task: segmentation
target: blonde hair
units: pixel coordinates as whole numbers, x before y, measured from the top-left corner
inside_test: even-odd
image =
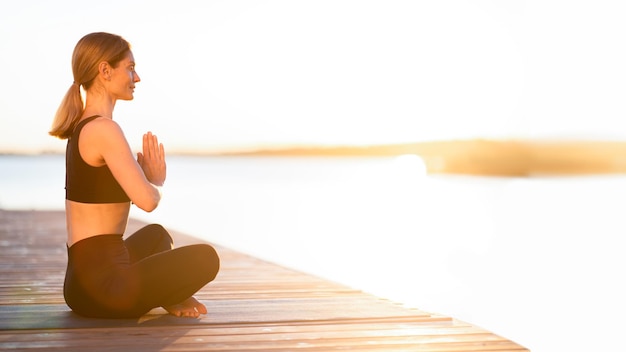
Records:
[[[65,95],[57,111],[49,134],[62,139],[66,139],[70,137],[76,125],[82,116],[84,105],[80,90],[81,84],[86,91],[93,85],[98,74],[98,65],[102,62],[108,62],[112,67],[116,67],[130,50],[130,44],[120,36],[108,33],[96,32],[87,35],[80,39],[76,45],[72,57],[72,70],[74,79],[72,84]]]

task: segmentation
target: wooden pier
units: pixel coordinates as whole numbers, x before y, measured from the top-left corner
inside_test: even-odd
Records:
[[[221,257],[221,270],[216,279],[195,295],[208,307],[209,313],[198,319],[172,317],[159,308],[138,319],[89,319],[74,315],[64,303],[62,291],[66,264],[65,221],[63,211],[0,211],[0,350],[101,351],[320,351],[344,350],[359,351],[528,351],[524,347],[476,326],[448,317],[408,308],[339,284],[296,271],[215,245]],[[176,246],[202,242],[195,238],[172,231]],[[145,224],[131,219],[128,231],[132,232]]]

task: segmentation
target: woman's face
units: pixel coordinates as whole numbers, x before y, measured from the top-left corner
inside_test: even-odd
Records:
[[[115,99],[126,100],[132,100],[134,92],[135,84],[141,80],[135,70],[135,64],[134,57],[131,51],[129,51],[125,58],[118,63],[117,67],[113,68],[111,72],[110,92]]]

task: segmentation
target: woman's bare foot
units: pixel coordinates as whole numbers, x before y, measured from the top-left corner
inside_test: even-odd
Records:
[[[171,314],[178,317],[199,317],[200,314],[207,314],[207,310],[205,305],[201,303],[193,297],[191,297],[180,303],[171,306],[163,307],[165,309]]]

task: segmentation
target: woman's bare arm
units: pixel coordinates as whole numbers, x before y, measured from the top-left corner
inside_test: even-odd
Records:
[[[86,125],[82,132],[79,142],[81,153],[86,162],[95,166],[107,165],[115,178],[135,205],[144,210],[150,212],[158,206],[161,196],[159,188],[165,180],[166,171],[163,147],[151,133],[144,136],[143,153],[137,156],[141,161],[136,161],[120,126],[112,120],[104,118],[99,118]]]

